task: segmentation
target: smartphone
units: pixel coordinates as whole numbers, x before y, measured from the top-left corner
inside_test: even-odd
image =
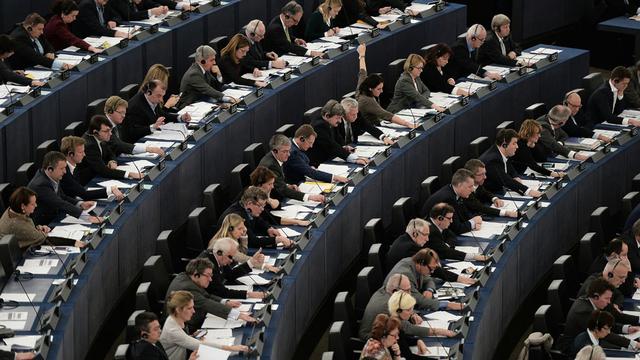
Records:
[[[207,330],[205,329],[199,329],[193,336],[194,338],[199,340],[200,339],[204,337],[207,333]]]

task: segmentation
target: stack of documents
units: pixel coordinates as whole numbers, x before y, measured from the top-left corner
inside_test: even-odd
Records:
[[[291,70],[288,68],[283,69],[279,69],[271,68],[273,69],[264,70],[260,70],[262,75],[258,76],[254,76],[253,73],[246,73],[242,75],[242,78],[254,81],[268,81],[272,74],[278,76],[281,72],[283,73]]]
[[[12,85],[4,84],[0,89],[0,98],[10,98],[17,95],[14,94],[21,93],[26,93],[30,90],[30,86],[26,86]]]
[[[491,207],[496,209],[503,210],[517,210],[524,206],[525,202],[523,201],[503,200],[504,204],[503,207],[496,207],[496,206],[492,204]]]
[[[460,101],[460,97],[449,94],[438,92],[432,92],[430,95],[429,100],[434,103],[442,107],[447,108],[448,108],[454,104],[459,103]]]
[[[597,129],[593,129],[594,133],[598,135],[602,135],[608,137],[612,139],[617,136],[622,132],[618,131],[610,130]]]
[[[591,138],[577,138],[569,137],[565,142],[565,146],[571,149],[576,150],[593,150],[602,144],[599,140]]]
[[[302,205],[286,205],[282,206],[280,210],[276,210],[271,212],[274,216],[282,217],[280,218],[302,219],[306,218],[312,211],[312,209]]]
[[[0,349],[7,351],[11,351],[11,347],[14,345],[19,346],[30,349],[35,349],[37,341],[41,338],[41,335],[26,335],[22,336],[17,336],[10,338],[4,338],[3,340],[6,345],[0,346]],[[25,314],[25,321],[26,319],[26,311]]]
[[[316,181],[309,182],[304,182],[298,186],[299,191],[309,194],[319,194],[323,192],[326,193],[332,192],[335,188],[335,184]]]
[[[538,61],[543,60],[548,58],[548,54],[538,54],[534,53],[522,52],[522,54],[516,58],[520,63],[525,65],[526,66],[530,66],[536,64]]]
[[[190,122],[195,122],[195,123],[199,122],[204,119],[207,115],[216,109],[218,105],[206,102],[196,102],[185,107],[178,112],[179,116],[181,116],[185,113],[189,114],[191,118]]]
[[[343,176],[347,176],[348,175],[350,171],[350,167],[348,165],[332,164],[320,164],[317,169],[320,171],[322,171],[335,175]]]
[[[25,72],[25,76],[31,79],[36,80],[44,80],[48,79],[52,76],[53,72],[48,70],[26,70]]]
[[[547,48],[543,47],[541,47],[534,50],[530,51],[530,53],[535,54],[540,54],[549,55],[562,52],[562,50],[556,49]]]
[[[69,225],[59,225],[53,228],[49,234],[48,232],[48,237],[54,237],[70,239],[78,241],[82,239],[86,235],[90,234],[96,231],[98,229],[88,227],[80,224],[73,224]]]
[[[388,146],[368,146],[360,145],[355,148],[355,154],[360,157],[369,158],[371,158],[384,151],[387,147]]]
[[[466,91],[470,94],[474,94],[478,89],[485,87],[487,87],[487,84],[476,82],[465,81],[455,85],[454,89],[452,90],[451,94],[456,94],[459,88],[465,91]]]
[[[414,12],[419,13],[430,10],[434,7],[434,4],[426,4],[422,3],[412,2],[413,3],[404,10],[410,10]]]
[[[97,184],[105,188],[109,187],[116,186],[121,189],[127,189],[132,188],[136,185],[134,184],[130,184],[126,183],[116,180],[108,180],[100,182]]]
[[[224,360],[228,359],[231,354],[231,352],[218,348],[204,344],[201,344],[198,349],[197,359],[209,359]],[[233,345],[233,337],[230,342],[224,345]]]
[[[64,54],[60,54],[56,56],[56,59],[61,61],[64,63],[70,64],[74,66],[76,66],[81,62],[84,60],[89,58],[89,55],[84,56],[80,55]]]
[[[467,236],[481,238],[492,238],[495,236],[501,235],[509,224],[507,223],[501,223],[485,221],[481,224],[481,228],[478,230],[473,230],[469,232],[462,234],[463,236]],[[456,249],[460,249],[457,246]],[[460,251],[464,251],[461,248]]]
[[[510,68],[501,66],[487,65],[488,66],[484,66],[483,69],[490,72],[496,73],[502,76],[505,76],[509,74],[510,72]]]
[[[84,40],[92,46],[98,48],[106,49],[107,48],[117,45],[123,39],[116,37],[111,37],[104,36],[100,37],[88,37],[84,39]]]
[[[334,42],[310,42],[312,43],[307,43],[307,49],[314,51],[324,52],[331,49],[335,49],[340,48],[340,44],[338,44]]]
[[[128,162],[124,164],[117,167],[118,170],[126,171],[131,173],[144,172],[145,168],[150,168],[154,166],[155,166],[155,164],[147,160],[142,159],[144,160],[139,160]]]
[[[428,115],[435,115],[438,111],[434,109],[416,108],[412,108],[410,109],[404,109],[398,112],[397,115],[408,116],[416,117],[420,118],[425,116]]]
[[[244,87],[242,88],[228,88],[223,91],[224,95],[232,97],[236,99],[241,99],[250,94],[254,91],[253,89]]]
[[[23,265],[15,268],[23,273],[42,274],[48,274],[52,268],[54,268],[59,265],[59,260],[57,259],[39,258],[41,259],[26,259]]]
[[[287,62],[289,66],[296,67],[302,64],[302,63],[311,61],[310,57],[301,56],[287,55],[282,55],[280,58]]]
[[[217,316],[211,314],[207,314],[204,322],[202,326],[203,329],[232,329],[242,327],[245,321],[240,320],[224,319]]]
[[[367,29],[362,27],[357,24],[353,24],[353,25],[343,28],[342,27],[336,35],[336,36],[341,38],[344,37],[356,35],[360,35],[359,34],[367,31]],[[326,39],[325,38],[321,38],[324,40]],[[326,40],[327,41],[333,41],[331,40]],[[336,42],[338,41],[334,41],[332,42]]]
[[[449,356],[450,348],[446,348],[440,345],[435,346],[427,346],[427,354],[419,354],[418,347],[416,346],[411,346],[410,349],[413,354],[427,358],[448,358]]]

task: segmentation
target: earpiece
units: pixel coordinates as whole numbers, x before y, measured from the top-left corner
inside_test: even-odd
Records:
[[[53,171],[53,167],[50,166],[46,168],[48,169],[46,170]]]
[[[152,81],[149,81],[144,85],[142,90],[145,94],[150,95],[151,95],[153,91],[152,88]]]
[[[27,26],[26,30],[27,28],[27,31],[31,32],[32,31],[32,27],[31,26]]]
[[[402,306],[402,298],[404,294],[402,291],[398,301],[398,309],[397,307],[396,311],[398,314],[402,313],[403,309],[401,308]]]
[[[618,259],[614,265],[610,272],[607,273],[607,277],[610,279],[612,279],[614,277],[614,273],[615,269],[622,260],[620,259]]]
[[[440,215],[437,217],[437,220],[442,221],[445,219],[444,216]]]
[[[305,137],[304,136],[300,136],[300,140],[303,144],[305,141]]]
[[[256,23],[252,32],[250,32],[250,36],[255,37],[257,32],[257,29],[260,23],[259,21],[256,21]]]
[[[223,256],[223,251],[221,250],[219,250],[215,253],[219,256]]]
[[[478,39],[477,38],[477,34],[479,26],[479,24],[476,24],[474,30],[473,34],[471,39],[474,40]]]
[[[230,232],[234,231],[234,226],[232,225],[230,225],[228,229],[229,233]]]
[[[505,149],[508,147],[508,143],[507,145],[506,141],[502,143],[501,146],[501,147]]]
[[[412,233],[414,238],[417,238],[418,234],[418,232],[416,226],[416,219],[413,219],[411,222],[411,226],[413,230]]]
[[[143,339],[147,339],[149,337],[149,333],[144,331],[143,331],[141,336]]]

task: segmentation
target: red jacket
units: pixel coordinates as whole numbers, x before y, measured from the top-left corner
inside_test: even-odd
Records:
[[[78,37],[70,31],[68,25],[63,22],[62,18],[58,15],[53,15],[46,25],[44,31],[44,35],[57,52],[69,46],[74,46],[88,51],[89,44]]]

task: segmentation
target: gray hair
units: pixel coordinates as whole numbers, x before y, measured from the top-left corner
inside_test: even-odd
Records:
[[[269,144],[270,150],[274,150],[279,148],[282,146],[291,145],[291,143],[290,139],[286,136],[282,134],[277,134],[273,136],[272,136],[269,142]]]
[[[627,269],[627,271],[631,271],[631,267],[630,263],[628,259],[622,259],[618,257],[615,258],[610,260],[609,260],[605,266],[604,270],[602,271],[605,273],[613,273],[614,269],[619,267]]]
[[[294,1],[290,1],[282,7],[281,12],[282,14],[286,15],[293,16],[303,11],[303,9],[301,5]]]
[[[409,222],[406,227],[405,232],[408,234],[412,234],[416,232],[420,229],[421,230],[429,226],[429,223],[425,220],[421,218],[416,218],[409,221]]]
[[[252,19],[245,27],[245,33],[249,38],[251,33],[255,34],[257,30],[263,23],[261,20],[257,19]]]
[[[222,237],[224,238],[217,239],[214,243],[211,249],[214,253],[221,251],[228,254],[230,252],[234,249],[237,249],[239,245],[237,241],[231,238],[227,237]]]
[[[559,123],[566,122],[569,118],[571,114],[571,110],[566,106],[562,105],[557,105],[550,109],[547,115],[551,123],[557,124]]]
[[[503,14],[496,14],[492,19],[491,23],[491,27],[494,31],[498,31],[501,26],[508,24],[510,24],[511,21],[510,21],[509,17]]]
[[[391,275],[390,276],[385,286],[385,289],[387,293],[392,293],[395,291],[400,290],[400,284],[403,279],[405,275],[399,273],[395,273]]]
[[[476,37],[483,32],[487,32],[483,25],[479,24],[475,24],[471,26],[468,28],[466,35],[467,40],[469,40],[475,37]]]
[[[340,103],[345,110],[347,112],[353,109],[357,109],[358,107],[358,101],[353,98],[347,97],[349,98],[344,98]]]
[[[213,56],[216,56],[216,50],[215,50],[211,47],[207,45],[201,45],[196,49],[195,56],[195,61],[199,63],[204,60],[206,61],[208,59]]]

